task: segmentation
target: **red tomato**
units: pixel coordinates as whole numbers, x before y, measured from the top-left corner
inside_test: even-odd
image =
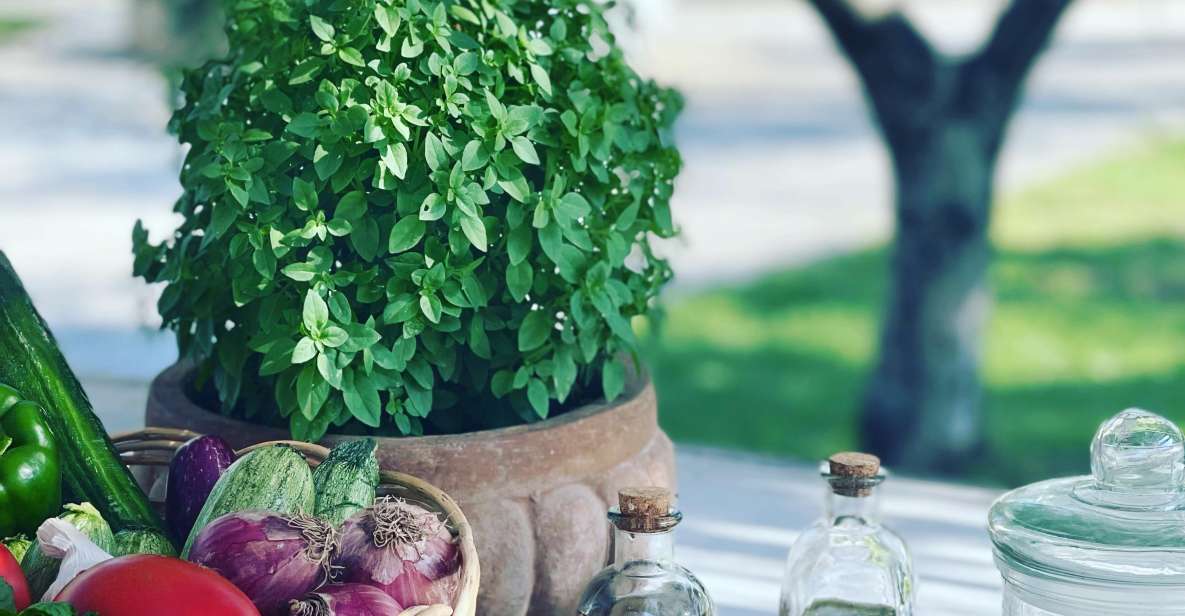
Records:
[[[0,576],[13,590],[15,605],[18,612],[30,605],[30,597],[27,583],[19,564],[5,546],[0,545]]]
[[[159,616],[165,614],[172,616],[259,616],[259,612],[249,598],[231,583],[210,569],[175,558],[140,554],[111,559],[86,570],[69,583],[56,597],[56,601],[70,603],[79,612],[93,611],[105,616]]]

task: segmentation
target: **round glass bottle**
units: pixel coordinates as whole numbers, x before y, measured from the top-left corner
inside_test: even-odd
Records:
[[[836,453],[821,467],[821,474],[828,486],[824,516],[798,538],[790,552],[781,594],[780,616],[911,616],[914,579],[910,557],[904,542],[893,532],[880,524],[878,487],[886,477],[877,458],[867,453]]]
[[[996,562],[1004,581],[1004,616],[1105,616],[1126,615],[1155,616],[1185,616],[1185,441],[1179,428],[1163,417],[1138,409],[1127,409],[1101,424],[1091,447],[1091,475],[1038,482],[1003,495],[991,508],[989,525]]]
[[[610,509],[609,518],[614,527],[614,555],[612,564],[592,578],[578,604],[578,613],[583,616],[715,616],[714,606],[703,585],[686,569],[674,562],[673,530],[682,518],[681,513],[670,506],[671,494],[664,488],[629,488],[619,491],[619,506]]]

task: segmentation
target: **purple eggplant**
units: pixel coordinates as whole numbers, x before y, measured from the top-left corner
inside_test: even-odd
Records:
[[[166,501],[166,518],[174,539],[183,543],[190,533],[201,510],[217,481],[234,461],[234,451],[225,440],[217,436],[207,435],[192,439],[179,448],[170,462]]]

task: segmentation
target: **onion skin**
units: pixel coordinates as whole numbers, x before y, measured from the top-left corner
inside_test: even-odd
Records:
[[[197,536],[188,557],[190,561],[211,568],[229,580],[251,598],[263,616],[283,616],[288,614],[288,602],[303,596],[323,584],[329,577],[328,559],[336,543],[336,532],[323,522],[307,516],[287,517],[277,513],[262,511],[242,511],[221,516],[204,528]]]
[[[383,590],[404,608],[434,604],[453,604],[460,585],[460,552],[452,535],[436,515],[418,506],[398,499],[385,498],[348,519],[340,529],[340,547],[334,562],[340,581],[366,584]]]
[[[361,584],[335,584],[324,587],[301,600],[291,602],[289,614],[293,616],[394,616],[402,611],[403,607],[387,594],[377,588]]]

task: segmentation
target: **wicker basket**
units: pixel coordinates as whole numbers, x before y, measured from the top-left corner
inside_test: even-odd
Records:
[[[458,539],[458,546],[461,552],[461,581],[453,612],[454,616],[475,616],[480,577],[480,568],[472,530],[465,516],[453,499],[436,487],[418,478],[394,471],[381,470],[378,496],[396,496],[421,505],[444,516],[450,529]],[[167,467],[174,453],[182,444],[200,435],[191,431],[165,428],[147,428],[139,431],[116,435],[112,439],[124,463],[132,469],[155,505],[163,506],[163,491],[156,480],[165,475],[161,470]],[[254,445],[236,452],[239,456],[260,447],[278,443],[286,444],[301,452],[313,467],[325,459],[329,452],[327,448],[318,445],[294,441],[273,441]]]

